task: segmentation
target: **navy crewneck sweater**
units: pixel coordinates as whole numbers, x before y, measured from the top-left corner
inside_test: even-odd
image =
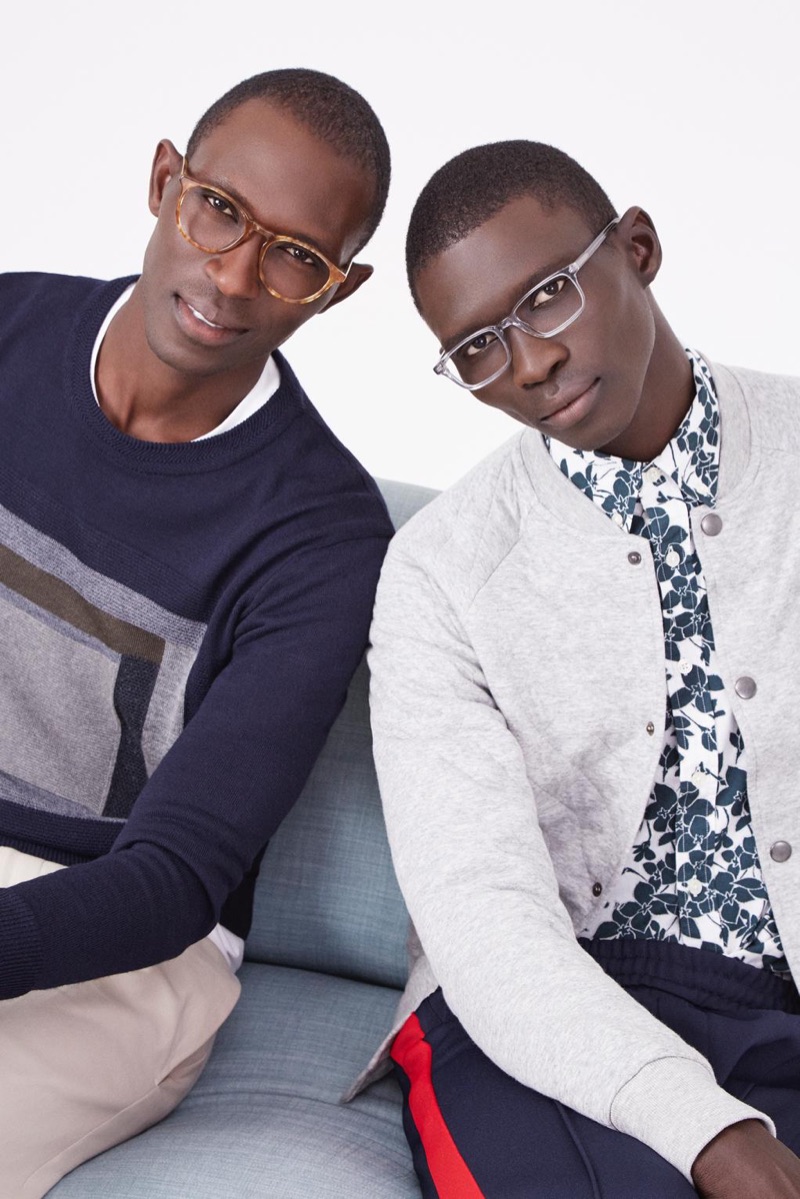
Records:
[[[201,442],[170,444],[142,442],[119,432],[99,410],[90,385],[90,354],[103,318],[131,278],[105,283],[82,278],[19,273],[0,278],[0,843],[71,867],[0,891],[0,998],[142,967],[174,957],[221,921],[242,937],[249,929],[255,873],[265,844],[300,791],[338,711],[366,642],[373,595],[391,526],[376,485],[325,425],[280,354],[281,387],[264,407],[235,429]]]

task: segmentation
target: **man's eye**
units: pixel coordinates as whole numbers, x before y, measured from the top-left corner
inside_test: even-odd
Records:
[[[548,282],[531,294],[529,301],[529,307],[533,309],[548,303],[561,293],[566,284],[566,279],[562,277],[558,277]]]
[[[237,221],[239,220],[239,213],[225,197],[213,192],[206,192],[204,195],[204,200],[206,204],[215,215],[222,216]]]
[[[276,247],[290,258],[292,262],[300,266],[318,269],[321,265],[321,260],[315,255],[304,247],[293,243],[278,243]]]
[[[496,334],[486,331],[481,333],[460,348],[458,354],[467,357],[473,357],[484,352],[497,342]]]
[[[304,265],[313,265],[318,261],[314,255],[304,248],[298,245],[288,245],[286,248],[291,257],[297,262]]]

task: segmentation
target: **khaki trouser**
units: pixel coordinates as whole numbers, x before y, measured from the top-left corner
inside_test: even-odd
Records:
[[[197,1080],[210,1054],[216,1032],[236,1003],[241,987],[216,946],[204,939],[173,960],[154,967],[43,991],[0,1002],[0,1199],[38,1199],[81,1162],[143,1131],[173,1110]],[[61,867],[0,846],[0,887],[22,882]]]

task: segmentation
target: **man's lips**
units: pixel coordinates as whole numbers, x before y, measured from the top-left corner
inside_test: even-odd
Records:
[[[176,303],[180,322],[186,331],[195,337],[209,344],[217,344],[234,340],[248,330],[220,319],[214,308],[206,304],[200,306],[176,294]]]
[[[185,301],[190,310],[195,316],[206,324],[213,328],[226,328],[227,326],[221,324],[213,321],[206,317],[197,309],[187,301]]]
[[[558,397],[556,404],[547,415],[538,418],[537,424],[541,424],[558,426],[569,425],[582,418],[594,402],[600,378],[596,378],[587,386],[581,385],[580,389]]]

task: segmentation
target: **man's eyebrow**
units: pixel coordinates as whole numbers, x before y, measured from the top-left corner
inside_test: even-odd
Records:
[[[243,197],[232,183],[224,177],[219,178],[208,176],[201,180],[197,179],[196,181],[228,195],[234,200],[252,217],[261,225],[261,221],[253,214],[250,202]],[[268,225],[263,225],[272,233],[282,236],[290,236],[315,248],[328,257],[330,256],[327,250],[320,246],[316,238],[304,232],[294,229],[270,229]]]
[[[550,264],[546,264],[528,277],[528,281],[521,285],[517,294],[517,298],[506,311],[498,319],[497,323],[510,313],[523,297],[553,275],[565,270],[570,263],[565,263],[560,259]],[[480,325],[472,323],[460,330],[449,338],[441,347],[442,352],[449,352],[463,341],[484,329],[493,327],[493,323],[487,321]]]

